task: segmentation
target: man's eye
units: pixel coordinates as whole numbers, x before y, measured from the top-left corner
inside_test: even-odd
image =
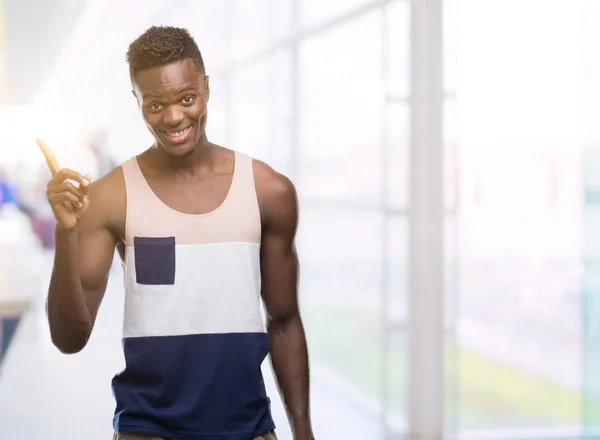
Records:
[[[193,103],[195,98],[192,96],[187,96],[183,98],[183,103],[186,104],[191,104]]]
[[[161,106],[161,105],[157,103],[153,103],[149,105],[148,108],[153,111],[157,111],[160,110]]]

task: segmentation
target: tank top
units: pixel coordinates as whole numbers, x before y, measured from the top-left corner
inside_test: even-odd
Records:
[[[269,342],[260,308],[260,250],[261,222],[254,182],[252,158],[235,151],[234,173],[229,191],[221,205],[212,212],[196,215],[181,213],[164,204],[148,185],[134,156],[122,165],[127,195],[126,244],[124,267],[125,301],[123,331],[125,369],[114,377],[112,383],[116,406],[113,424],[116,431],[135,433],[185,440],[248,440],[275,428],[260,366],[269,352]]]

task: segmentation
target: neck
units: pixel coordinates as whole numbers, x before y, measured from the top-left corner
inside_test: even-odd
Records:
[[[188,153],[181,156],[174,156],[165,152],[163,148],[155,144],[150,151],[150,156],[152,167],[158,170],[184,172],[191,172],[207,165],[211,163],[211,156],[210,152],[212,145],[207,139],[205,134],[195,147]]]

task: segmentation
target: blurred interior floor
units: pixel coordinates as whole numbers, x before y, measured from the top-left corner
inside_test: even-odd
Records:
[[[12,264],[10,274],[12,280],[20,280],[17,284],[11,283],[12,288],[33,289],[27,294],[35,301],[31,310],[23,319],[0,369],[0,439],[21,440],[43,439],[48,440],[67,440],[81,438],[88,440],[106,440],[112,438],[112,416],[114,405],[110,382],[114,374],[122,370],[124,365],[120,336],[122,323],[123,303],[122,273],[120,265],[116,264],[111,273],[109,284],[90,343],[80,354],[69,356],[63,355],[51,345],[44,313],[45,296],[52,265],[53,253],[41,250],[27,227],[18,227],[18,234],[14,233],[15,226],[13,217],[13,234],[0,234],[0,253],[10,252]],[[358,411],[355,407],[333,391],[323,379],[312,378],[312,413],[315,432],[322,439],[381,439],[378,424]],[[291,440],[291,435],[268,362],[263,365],[268,392],[273,402],[273,412],[280,440]],[[0,212],[0,230],[6,231],[7,221]],[[20,218],[21,226],[26,225],[26,219]]]

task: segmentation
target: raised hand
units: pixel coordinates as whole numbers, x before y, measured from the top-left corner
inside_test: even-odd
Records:
[[[47,197],[56,219],[59,226],[65,229],[73,229],[89,207],[90,202],[89,193],[89,186],[91,179],[89,174],[84,176],[77,172],[69,169],[61,169],[54,155],[44,141],[40,139],[36,141],[44,157],[47,165],[52,175],[52,179],[48,182],[47,189]]]

